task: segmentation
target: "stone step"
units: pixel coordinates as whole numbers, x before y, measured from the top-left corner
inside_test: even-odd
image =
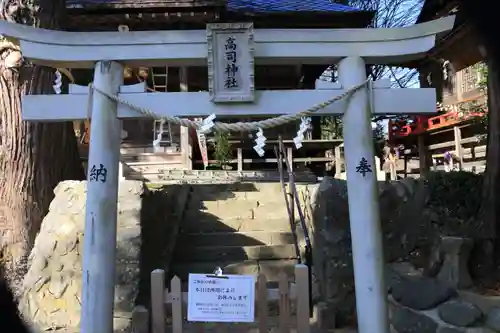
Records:
[[[195,209],[207,210],[211,211],[233,209],[261,209],[283,207],[285,210],[285,202],[283,196],[267,196],[261,195],[261,198],[257,199],[229,198],[217,200],[201,200],[194,198],[190,201],[190,208]]]
[[[199,262],[183,263],[175,261],[171,264],[171,276],[176,275],[183,281],[187,281],[189,273],[212,274],[217,267],[222,268],[224,274],[254,275],[256,278],[260,272],[265,275],[268,281],[278,281],[280,273],[284,272],[291,282],[294,278],[294,270],[298,260],[265,260],[261,261],[253,260],[246,260],[248,261],[230,262],[219,261],[209,262]]]
[[[176,246],[174,253],[175,260],[185,262],[211,262],[220,260],[225,261],[265,260],[292,259],[297,258],[296,253],[296,248],[294,244],[277,245],[269,246],[219,246],[215,247],[211,246],[197,247],[193,247],[187,244],[183,246],[179,244],[181,246]]]
[[[188,206],[188,214],[187,218],[195,217],[199,217],[198,212],[215,216],[221,220],[228,219],[275,219],[286,218],[288,215],[286,207],[284,203],[278,203],[256,207],[242,203],[234,202],[234,205],[225,205],[218,208],[203,209],[197,210]]]
[[[262,204],[273,202],[284,204],[284,198],[280,183],[248,183],[226,184],[214,184],[213,187],[206,187],[206,185],[197,185],[197,186],[192,195],[193,201],[203,202],[203,201],[208,203],[217,201],[221,202],[226,201],[230,203],[233,201],[258,201]],[[305,188],[305,185],[298,184],[297,189],[299,192]]]
[[[294,241],[292,232],[279,232],[257,231],[255,232],[220,232],[206,233],[180,234],[177,239],[177,244],[188,244],[193,247],[208,246],[246,246],[269,245],[292,244]]]
[[[263,218],[259,219],[240,219],[236,218],[232,219],[226,219],[222,220],[215,216],[206,214],[197,218],[194,216],[185,216],[185,217],[180,227],[180,233],[199,233],[222,232],[249,232],[256,231],[279,232],[291,232],[290,224],[288,218],[270,219]]]
[[[230,190],[223,192],[216,192],[208,194],[198,195],[196,198],[203,201],[209,202],[227,199],[229,199],[229,201],[236,200],[260,201],[264,203],[271,199],[274,202],[284,202],[284,197],[282,191],[276,191],[272,190],[268,191],[231,191]]]
[[[262,200],[264,198],[272,197],[278,194],[283,195],[281,191],[281,186],[279,182],[268,182],[264,183],[252,182],[254,183],[246,182],[240,182],[242,183],[220,184],[215,184],[208,186],[201,186],[197,187],[193,194],[193,198],[197,198],[208,201],[226,199],[226,198],[239,199]]]

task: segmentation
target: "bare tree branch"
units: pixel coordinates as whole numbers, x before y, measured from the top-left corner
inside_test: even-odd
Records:
[[[359,9],[375,11],[375,16],[369,27],[374,28],[388,28],[408,26],[414,24],[421,10],[423,4],[423,0],[349,0],[349,5]],[[370,74],[373,79],[390,78],[394,83],[394,87],[404,88],[408,86],[415,78],[416,70],[412,69],[397,67],[397,68],[384,65],[373,66]]]
[[[424,0],[349,0],[349,5],[364,10],[375,11],[375,16],[369,27],[374,28],[390,28],[408,26],[414,24],[421,10]],[[382,65],[371,66],[370,75],[373,80],[388,78],[392,81],[393,88],[404,88],[409,87],[417,83],[416,77],[418,72],[414,69]],[[385,119],[396,118],[393,116],[383,116],[374,118],[374,122],[380,121]]]
[[[375,16],[369,26],[371,28],[390,28],[407,26],[415,23],[417,18],[420,13],[424,0],[347,0],[343,1],[337,1],[362,10],[375,11]],[[374,80],[378,80],[383,78],[391,80],[393,88],[406,88],[418,83],[416,79],[417,71],[413,69],[383,65],[375,65],[369,67],[369,76]],[[336,81],[337,75],[337,70],[335,65],[331,65],[323,74],[319,79],[331,82]],[[331,132],[338,133],[338,120],[332,118],[324,121],[324,128],[332,127]],[[399,119],[404,119],[409,117],[393,116],[378,116],[373,118],[373,122],[396,118]]]

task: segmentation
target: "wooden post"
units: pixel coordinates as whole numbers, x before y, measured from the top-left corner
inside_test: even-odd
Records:
[[[164,309],[165,305],[165,274],[164,270],[156,269],[151,274],[151,306],[152,328],[152,333],[165,333],[165,313]]]
[[[460,127],[456,126],[455,125],[453,129],[454,131],[455,153],[458,160],[459,166],[459,170],[463,170],[463,151],[461,142],[462,140],[461,131]]]
[[[335,158],[335,176],[337,176],[341,174],[342,172],[342,163],[341,152],[341,148],[339,144],[338,146],[336,146],[334,150]]]
[[[380,158],[377,156],[375,156],[375,165],[374,170],[376,170],[376,177],[377,181],[386,181],[387,176],[385,172],[382,170],[381,165]]]
[[[295,229],[295,199],[293,190],[295,185],[294,180],[293,168],[292,163],[293,159],[292,155],[293,149],[290,147],[287,148],[285,154],[285,147],[281,136],[279,136],[279,144],[280,150],[284,155],[284,160],[286,161],[281,161],[281,153],[280,156],[280,163],[286,162],[285,163],[287,169],[288,179],[288,191],[287,195],[290,196],[290,201],[286,202],[289,203],[289,211],[290,217],[289,215],[292,231],[296,230]]]
[[[310,331],[309,315],[310,311],[309,306],[310,302],[309,297],[309,271],[308,273],[309,267],[303,264],[299,264],[295,266],[295,283],[297,287],[296,309],[297,313],[297,332],[304,333],[309,333]]]
[[[182,305],[182,297],[181,282],[180,277],[174,276],[171,281],[172,303],[172,319],[173,317],[172,326],[173,326],[172,333],[183,333],[182,324],[183,324]]]
[[[124,163],[121,161],[119,161],[119,172],[118,170],[119,176],[119,180],[122,181],[120,180],[125,180],[124,173]]]
[[[93,93],[90,148],[88,162],[85,225],[83,257],[83,273],[81,327],[81,331],[87,333],[113,332],[113,318],[115,279],[115,259],[117,230],[117,210],[119,175],[119,165],[122,121],[117,118],[117,103],[100,93]],[[94,76],[94,85],[105,92],[115,95],[123,83],[123,66],[117,62],[107,61],[98,61],[95,67]]]
[[[430,169],[429,163],[428,148],[425,143],[425,138],[423,134],[419,134],[421,135],[418,135],[418,149],[419,165],[420,177],[425,179]]]
[[[189,91],[188,78],[188,67],[187,67],[184,66],[179,68],[179,91],[182,92],[187,92]]]
[[[297,229],[296,228],[295,209],[295,194],[294,190],[295,182],[293,171],[291,169],[292,167],[291,164],[288,170],[288,184],[289,182],[288,194],[290,197],[290,211],[291,215],[290,218],[290,222],[293,223],[293,230]]]
[[[396,181],[397,179],[396,161],[395,158],[390,164],[390,177],[391,181]]]
[[[289,287],[289,283],[286,275],[284,272],[280,272],[279,277],[279,297],[280,295],[279,302],[279,333],[290,333],[290,310]],[[309,301],[306,302],[309,304]]]
[[[192,157],[192,141],[190,133],[189,128],[185,126],[181,126],[180,129],[181,140],[180,140],[182,160],[183,160],[184,168],[188,170],[192,170],[193,166]],[[188,67],[181,67],[179,70],[179,82],[180,82],[179,86],[180,92],[189,92],[188,79]]]
[[[148,333],[149,327],[149,314],[147,309],[143,306],[137,306],[133,309],[132,316],[132,332],[137,333]]]
[[[259,274],[257,284],[257,292],[258,312],[259,328],[259,332],[268,332],[268,313],[267,282],[267,277],[263,274]]]
[[[292,147],[288,147],[287,150],[287,157],[289,162],[290,168],[289,172],[293,172],[293,149]]]
[[[188,170],[192,170],[192,142],[190,134],[189,128],[185,126],[181,126],[180,129],[180,145],[183,167],[184,169]]]
[[[239,171],[243,171],[243,152],[241,147],[238,147],[237,150],[237,170]]]
[[[464,80],[463,75],[463,71],[457,71],[455,75],[455,87],[457,88],[453,89],[456,91],[455,97],[456,95],[456,100],[458,101],[462,100],[462,89],[460,88],[463,81]]]
[[[404,153],[404,178],[407,178],[408,174],[408,155]]]

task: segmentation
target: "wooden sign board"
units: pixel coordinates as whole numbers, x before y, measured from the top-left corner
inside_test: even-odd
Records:
[[[197,131],[197,137],[200,151],[202,158],[203,163],[205,170],[208,166],[208,155],[207,144],[207,140],[205,135],[199,131]]]
[[[253,322],[255,311],[255,280],[253,275],[228,275],[220,276],[201,274],[189,274],[188,291],[188,321],[203,322]]]
[[[209,92],[212,102],[223,103],[254,102],[254,42],[253,23],[222,23],[220,24],[207,24],[207,46],[208,52],[207,56]]]

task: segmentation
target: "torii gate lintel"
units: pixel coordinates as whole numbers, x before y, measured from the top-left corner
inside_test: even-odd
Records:
[[[159,116],[196,117],[205,117],[214,114],[220,117],[276,116],[282,114],[292,114],[301,111],[335,96],[342,94],[351,87],[330,82],[316,81],[316,90],[255,91],[255,103],[225,104],[211,103],[208,92],[182,92],[152,93],[146,92],[144,83],[128,86],[121,86],[117,96],[124,101],[149,109]],[[84,120],[89,118],[87,103],[89,87],[85,86],[70,85],[69,94],[61,95],[28,95],[23,98],[23,120],[32,121],[49,121]],[[386,80],[374,81],[373,113],[377,115],[410,114],[422,114],[435,112],[436,102],[434,88],[413,89],[409,88],[392,89]],[[347,100],[340,100],[317,112],[316,115],[342,115],[346,107]],[[142,118],[144,115],[122,104],[118,104],[117,117],[121,119]]]

